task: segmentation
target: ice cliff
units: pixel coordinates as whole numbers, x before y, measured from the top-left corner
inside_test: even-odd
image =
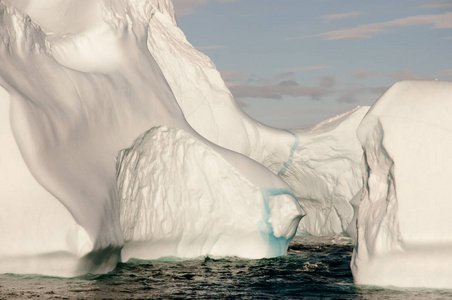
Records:
[[[354,133],[367,108],[360,108],[307,129],[287,131],[267,127],[253,120],[241,111],[210,60],[191,46],[177,26],[170,0],[61,1],[53,0],[43,4],[38,1],[0,1],[0,156],[0,240],[0,272],[31,273],[70,276],[91,272],[105,272],[114,268],[122,253],[122,259],[133,257],[145,259],[171,255],[190,257],[202,255],[236,255],[246,257],[266,257],[284,254],[304,209],[310,216],[300,223],[299,234],[325,235],[343,232],[354,215],[349,201],[360,189],[360,161],[362,151]]]
[[[451,196],[449,187],[452,176],[452,157],[450,153],[452,146],[452,82],[408,81],[398,83],[385,93],[372,107],[358,128],[358,137],[364,148],[363,173],[364,187],[357,217],[357,242],[351,264],[355,282],[359,284],[408,287],[452,288],[452,242]]]

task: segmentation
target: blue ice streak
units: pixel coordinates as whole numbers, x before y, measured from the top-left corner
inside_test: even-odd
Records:
[[[288,130],[285,130],[289,133],[295,138],[295,142],[292,147],[291,150],[289,157],[289,159],[285,162],[283,164],[283,168],[279,171],[277,175],[280,177],[284,175],[287,170],[288,167],[293,164],[293,156],[295,151],[299,145],[300,141],[298,136],[292,132]]]
[[[294,235],[288,238],[284,237],[276,237],[274,234],[273,227],[269,221],[271,214],[270,206],[269,203],[270,197],[286,194],[291,196],[296,199],[292,192],[288,189],[266,188],[262,188],[261,191],[262,191],[264,208],[263,215],[264,227],[261,233],[265,239],[268,239],[269,247],[269,251],[268,256],[272,257],[284,255],[286,254],[288,245],[295,235],[297,231],[295,231]]]

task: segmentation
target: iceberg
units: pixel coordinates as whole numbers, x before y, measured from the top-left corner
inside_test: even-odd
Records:
[[[370,107],[358,107],[356,109],[325,121],[311,128],[300,130],[292,130],[299,140],[299,144],[295,147],[291,158],[277,174],[289,185],[307,213],[306,217],[301,220],[299,228],[299,235],[327,236],[345,233],[353,217],[353,208],[350,202],[362,187],[361,165],[362,155],[362,149],[356,137],[356,129]],[[275,172],[275,163],[271,163],[267,166]]]
[[[288,244],[295,234],[299,221],[304,214],[303,210],[287,188],[266,189],[255,185],[242,175],[229,163],[209,147],[182,130],[159,127],[155,127],[138,137],[130,149],[121,150],[118,161],[118,186],[120,198],[120,217],[125,243],[122,253],[122,259],[126,261],[131,258],[152,259],[168,256],[188,258],[203,256],[235,256],[251,258],[273,257],[286,254]]]
[[[452,83],[437,81],[404,81],[396,84],[385,93],[372,107],[358,128],[358,137],[364,148],[363,173],[364,185],[357,215],[357,243],[354,250],[351,266],[355,283],[369,285],[408,287],[452,288],[452,243],[450,210],[451,206],[449,186],[452,175],[452,159],[450,152],[452,145]]]
[[[2,178],[13,184],[2,190],[2,224],[0,235],[3,241],[0,253],[2,261],[0,272],[31,273],[65,276],[74,276],[90,272],[105,272],[113,269],[119,259],[124,242],[120,220],[120,203],[117,195],[115,161],[119,151],[129,147],[137,136],[150,128],[163,125],[182,130],[215,151],[237,172],[254,186],[289,190],[288,186],[273,173],[247,157],[210,143],[193,130],[186,121],[162,73],[146,46],[148,18],[152,17],[158,7],[149,2],[131,3],[123,1],[112,2],[106,1],[88,5],[89,12],[80,12],[90,18],[90,28],[72,28],[69,20],[63,19],[57,24],[50,23],[41,9],[33,10],[35,3],[27,4],[34,21],[11,5],[0,3],[1,25],[1,56],[2,114],[2,144],[9,145],[2,149],[2,156],[14,159],[2,162]],[[295,214],[302,210],[292,197],[291,207],[296,207]],[[81,30],[78,34],[58,31],[64,29]],[[54,9],[69,9],[63,1],[61,7],[55,4]],[[284,251],[267,255],[282,255]],[[42,28],[34,20],[43,22]],[[293,217],[298,221],[302,214]],[[102,18],[95,15],[102,11]]]
[[[241,110],[211,60],[205,55],[196,50],[187,40],[175,21],[174,14],[156,13],[150,22],[151,31],[148,36],[148,48],[160,67],[187,121],[195,130],[209,141],[247,156],[268,168],[288,184],[296,197],[307,213],[300,223],[297,235],[307,235],[326,236],[344,232],[353,217],[353,209],[349,202],[358,192],[362,186],[361,169],[362,148],[356,137],[356,129],[369,107],[359,107],[352,111],[330,119],[310,128],[287,131],[273,128],[257,122]]]
[[[301,217],[307,212],[310,216],[300,223],[298,234],[326,235],[343,232],[352,220],[353,210],[349,202],[361,188],[361,147],[354,132],[368,108],[358,108],[308,129],[287,131],[269,127],[252,120],[238,106],[211,61],[191,46],[177,25],[170,0],[61,1],[53,0],[43,4],[38,1],[0,1],[0,181],[0,202],[2,206],[0,213],[0,273],[34,273],[63,276],[108,272],[121,260],[132,258],[150,259],[165,256],[193,257],[201,255],[234,255],[253,258],[283,255]]]

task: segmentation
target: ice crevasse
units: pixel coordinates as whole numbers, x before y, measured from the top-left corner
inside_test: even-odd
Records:
[[[351,263],[355,283],[371,285],[409,287],[452,288],[452,234],[450,182],[452,175],[452,159],[450,153],[452,145],[452,83],[437,81],[407,81],[394,84],[372,107],[358,128],[358,137],[364,148],[363,170],[364,184],[361,200],[357,214],[357,241]]]
[[[353,215],[349,201],[360,189],[360,168],[361,148],[353,133],[368,108],[360,108],[307,129],[287,131],[267,127],[251,119],[240,110],[209,59],[191,47],[177,26],[171,2],[162,0],[132,1],[55,1],[45,6],[37,1],[0,1],[0,138],[2,146],[0,150],[0,240],[0,273],[33,273],[64,276],[73,276],[89,272],[106,272],[114,268],[118,260],[132,257],[146,259],[168,256],[193,257],[201,255],[233,255],[257,258],[284,254],[300,219],[306,212],[310,215],[297,231],[303,234],[330,234],[344,231]]]

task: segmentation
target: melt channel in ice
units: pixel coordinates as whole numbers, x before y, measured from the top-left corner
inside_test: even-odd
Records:
[[[452,176],[452,83],[433,81],[408,81],[395,84],[374,104],[358,128],[358,137],[364,148],[364,157],[363,166],[364,186],[357,218],[357,241],[351,263],[355,283],[370,285],[409,287],[452,288],[452,219],[450,215],[452,210],[452,198],[450,190],[450,183]]]

